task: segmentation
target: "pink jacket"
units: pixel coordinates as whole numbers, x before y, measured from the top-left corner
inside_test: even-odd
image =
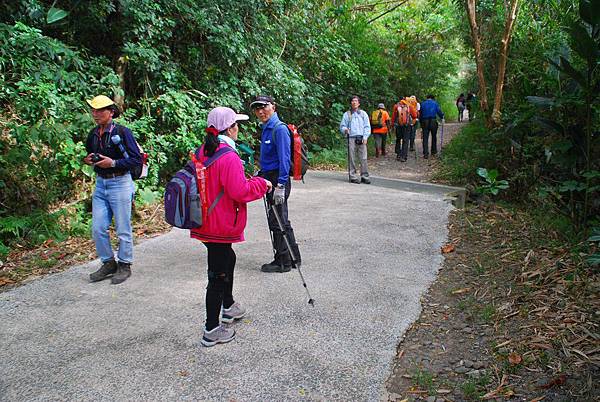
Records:
[[[247,203],[261,198],[267,192],[267,184],[263,178],[255,177],[246,180],[241,159],[236,153],[230,152],[222,156],[207,169],[208,174],[207,189],[209,206],[214,201],[221,189],[225,190],[224,194],[213,209],[201,228],[190,230],[191,237],[205,242],[224,243],[232,243],[244,241],[243,232],[247,222]],[[202,162],[209,158],[203,155],[203,148],[200,152]],[[229,146],[221,143],[218,148]]]

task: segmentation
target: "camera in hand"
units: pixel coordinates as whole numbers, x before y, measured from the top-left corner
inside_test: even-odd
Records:
[[[93,153],[91,157],[91,161],[94,163],[95,163],[99,162],[102,158],[101,157],[98,153]]]

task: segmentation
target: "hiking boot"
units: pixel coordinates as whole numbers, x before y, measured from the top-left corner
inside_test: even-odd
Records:
[[[350,180],[350,182],[356,184],[360,184],[360,180],[356,178],[354,178]]]
[[[246,313],[246,309],[242,307],[239,303],[235,302],[230,308],[222,310],[221,322],[227,323],[231,323],[235,320],[238,320],[244,317]]]
[[[110,260],[103,263],[101,267],[96,271],[90,274],[89,277],[91,282],[95,282],[103,280],[113,275],[117,270],[117,264],[115,260]]]
[[[428,159],[429,157],[429,155],[424,155],[423,157],[424,159]]]
[[[201,344],[207,347],[213,346],[219,343],[225,343],[229,342],[234,339],[235,335],[235,330],[220,325],[212,330],[210,331],[204,330],[203,336],[201,340]]]
[[[369,178],[367,177],[361,177],[361,182],[367,184],[371,184],[371,182]]]
[[[111,279],[111,284],[119,284],[123,282],[128,278],[131,276],[131,264],[128,263],[118,262],[117,270],[116,272]]]
[[[397,155],[396,159],[397,161],[401,161],[402,159],[400,155]]]
[[[415,150],[415,148],[413,147],[409,149],[410,152],[414,152]]]
[[[262,265],[261,270],[262,272],[271,273],[277,272],[281,273],[288,272],[291,270],[291,265],[281,265],[273,262],[273,263],[266,264]]]

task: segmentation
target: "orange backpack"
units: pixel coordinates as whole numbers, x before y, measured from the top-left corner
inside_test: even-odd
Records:
[[[412,117],[410,113],[408,105],[401,105],[399,106],[398,107],[398,124],[401,126],[406,126],[412,124]]]

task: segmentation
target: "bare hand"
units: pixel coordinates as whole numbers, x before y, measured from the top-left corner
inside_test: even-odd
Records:
[[[89,153],[83,160],[84,163],[88,165],[93,165],[91,158],[93,154],[94,153]]]
[[[271,192],[273,187],[272,183],[269,180],[265,179],[264,179],[266,183],[267,187],[267,193]]]
[[[102,155],[99,154],[99,157],[102,159],[93,165],[104,169],[111,168],[113,160],[109,157]]]

